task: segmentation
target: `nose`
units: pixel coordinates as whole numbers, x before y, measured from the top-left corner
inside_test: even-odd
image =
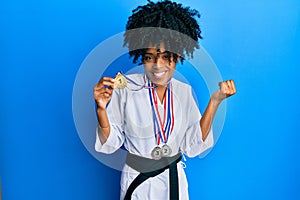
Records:
[[[163,58],[161,56],[157,56],[155,60],[154,59],[154,64],[159,67],[164,66],[165,63]]]

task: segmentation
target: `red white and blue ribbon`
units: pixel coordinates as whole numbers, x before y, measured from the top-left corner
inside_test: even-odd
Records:
[[[124,74],[120,71],[119,73],[121,74],[127,79],[128,83],[132,84],[138,87],[134,89],[132,88],[128,88],[133,91],[138,91],[142,89],[146,89],[150,88],[150,87],[146,85],[146,80],[144,76],[144,84],[142,85],[136,82]]]
[[[173,97],[172,84],[170,81],[168,84],[167,90],[165,96],[164,102],[163,103],[164,113],[163,120],[160,114],[158,108],[158,98],[156,94],[156,87],[153,86],[152,83],[148,82],[149,92],[150,101],[152,108],[153,112],[154,132],[157,143],[157,145],[159,145],[161,140],[163,143],[167,143],[169,137],[173,131],[174,125],[174,112]]]

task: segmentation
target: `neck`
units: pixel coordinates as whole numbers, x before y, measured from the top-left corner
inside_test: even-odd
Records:
[[[163,85],[155,84],[156,88],[156,89],[160,90],[164,90],[169,86],[167,85]]]
[[[161,104],[162,102],[163,104],[163,100],[164,100],[167,87],[167,85],[156,85],[157,87],[156,88],[156,92],[159,98]]]

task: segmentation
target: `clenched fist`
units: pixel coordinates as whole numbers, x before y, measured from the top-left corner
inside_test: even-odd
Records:
[[[236,92],[236,88],[233,80],[228,80],[219,83],[219,90],[212,94],[211,99],[216,102],[219,103],[226,98],[231,96],[235,94]]]
[[[96,85],[94,88],[94,98],[97,104],[98,108],[103,110],[106,109],[106,106],[109,101],[110,101],[113,89],[114,89],[114,85],[115,79],[108,77],[103,77]]]

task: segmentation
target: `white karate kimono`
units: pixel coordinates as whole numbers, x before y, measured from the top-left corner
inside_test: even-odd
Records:
[[[106,142],[102,145],[98,137],[98,132],[101,129],[97,129],[97,133],[95,147],[96,151],[109,154],[114,152],[123,145],[130,153],[151,159],[151,152],[157,144],[154,133],[152,108],[149,97],[149,89],[142,89],[138,91],[132,91],[127,88],[123,89],[114,89],[111,100],[107,108],[107,112],[110,123],[110,134]],[[213,146],[213,135],[211,129],[205,141],[202,140],[202,135],[200,127],[200,121],[201,115],[192,95],[191,86],[172,78],[173,95],[174,103],[174,113],[175,121],[173,131],[169,137],[167,144],[172,148],[172,156],[177,154],[180,151],[189,157],[193,157],[198,155],[207,149]],[[169,199],[169,169],[153,178],[148,179],[136,188],[132,195],[132,199],[143,200],[165,200]],[[124,199],[127,190],[131,183],[139,173],[135,170],[125,164],[121,178],[121,195],[120,199]],[[180,199],[184,200],[188,200],[188,186],[185,173],[180,161],[177,165],[178,171],[179,193]],[[142,85],[144,84],[144,74],[134,74],[127,77]],[[158,100],[159,113],[163,116],[163,104]],[[158,146],[162,147],[163,143]]]

